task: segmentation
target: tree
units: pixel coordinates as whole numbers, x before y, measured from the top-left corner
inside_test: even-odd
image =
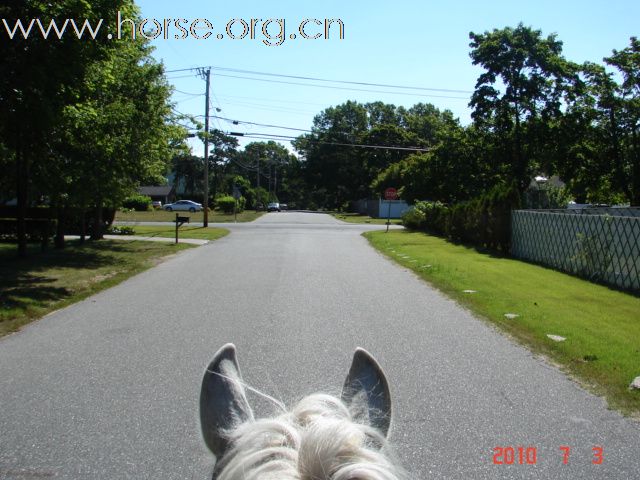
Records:
[[[395,187],[400,189],[400,197],[413,204],[416,200],[428,200],[452,203],[466,200],[482,192],[482,172],[475,157],[473,158],[469,134],[467,130],[459,126],[441,130],[437,137],[441,140],[425,153],[418,153],[410,155],[397,162],[393,163],[379,174],[372,184],[374,190],[381,192],[388,187]]]
[[[80,98],[65,108],[64,114],[66,136],[63,140],[72,150],[71,156],[76,167],[81,172],[82,198],[89,198],[89,205],[95,211],[93,239],[102,238],[102,210],[104,206],[115,207],[143,181],[163,182],[175,139],[176,130],[167,124],[170,114],[169,96],[170,89],[164,77],[162,67],[151,58],[148,42],[139,39],[116,42],[119,48],[113,50],[104,60],[93,63],[87,70]]]
[[[238,141],[236,137],[228,135],[219,130],[215,129],[209,135],[209,142],[212,148],[209,158],[209,170],[211,173],[209,190],[211,198],[215,198],[220,193],[232,193],[230,192],[222,192],[221,188],[225,177],[226,168],[229,163],[237,153]]]
[[[637,205],[640,201],[637,193],[640,189],[638,146],[638,126],[640,119],[638,104],[640,96],[638,89],[640,67],[638,42],[632,38],[630,46],[621,51],[614,51],[613,55],[604,59],[607,64],[616,68],[623,82],[618,85],[616,72],[608,71],[604,66],[586,62],[581,69],[581,80],[575,83],[564,115],[558,124],[557,135],[562,138],[562,142],[558,142],[560,154],[556,166],[557,172],[567,181],[578,202],[607,203],[621,203],[626,201]]]
[[[493,136],[492,152],[506,168],[507,180],[516,180],[519,190],[523,191],[527,188],[534,173],[546,165],[546,160],[556,147],[545,140],[552,124],[562,113],[563,99],[569,86],[575,79],[579,68],[562,58],[562,44],[553,34],[543,38],[541,31],[520,25],[514,29],[509,27],[482,34],[470,33],[472,51],[470,55],[474,65],[481,65],[486,71],[479,76],[470,104],[474,110],[472,116],[477,128],[491,132]]]
[[[203,191],[204,170],[204,166],[203,158],[190,154],[181,153],[173,157],[171,164],[174,176],[173,181],[173,185],[177,193],[183,188],[186,195],[190,198],[194,198]]]
[[[341,207],[345,202],[367,196],[371,179],[362,165],[363,158],[360,150],[349,145],[361,143],[363,135],[369,130],[369,120],[366,107],[356,102],[349,101],[344,104],[326,109],[314,118],[312,133],[298,137],[293,143],[294,147],[304,159],[305,166],[304,170],[306,183],[316,192],[312,203],[331,208]]]
[[[621,153],[619,117],[620,103],[616,97],[617,84],[610,73],[600,65],[586,62],[581,69],[582,80],[574,85],[574,92],[565,113],[557,125],[557,135],[564,140],[558,144],[558,160],[555,165],[555,170],[569,186],[578,202],[610,203],[618,196],[615,185],[620,184],[621,166]]]
[[[46,39],[35,34],[26,39],[18,33],[13,39],[0,41],[0,141],[9,152],[6,158],[10,158],[14,167],[16,185],[15,190],[18,201],[18,254],[26,257],[26,212],[31,200],[29,190],[33,183],[32,172],[42,170],[42,166],[49,158],[51,133],[60,120],[65,106],[76,99],[84,80],[86,71],[94,61],[103,58],[119,42],[93,41],[78,38],[74,35],[66,35],[60,40]],[[89,3],[70,0],[61,0],[56,2],[12,2],[0,6],[0,17],[10,25],[19,20],[40,18],[43,22],[52,18],[87,18],[96,25],[99,19],[110,17],[113,11],[124,10],[133,3],[128,0],[102,0]]]
[[[617,90],[621,107],[619,120],[622,133],[623,165],[618,166],[621,170],[617,176],[620,188],[624,190],[632,205],[640,205],[640,135],[638,131],[640,127],[640,41],[635,37],[631,37],[629,46],[620,51],[614,50],[612,55],[604,59],[607,64],[616,67],[622,75],[623,81]],[[622,180],[626,177],[627,181]]]
[[[296,158],[282,145],[273,141],[266,142],[253,142],[245,146],[244,150],[238,154],[234,163],[237,167],[246,172],[256,186],[266,187],[267,197],[270,201],[278,201],[278,193],[287,178],[287,166]]]

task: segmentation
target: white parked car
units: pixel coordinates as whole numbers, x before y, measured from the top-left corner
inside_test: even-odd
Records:
[[[164,210],[169,211],[185,211],[194,212],[203,210],[202,204],[188,200],[180,200],[174,203],[164,205]]]

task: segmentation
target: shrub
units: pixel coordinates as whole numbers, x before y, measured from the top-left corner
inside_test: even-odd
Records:
[[[409,229],[416,230],[424,229],[426,217],[421,205],[426,202],[417,202],[414,206],[402,214],[402,222],[405,227]]]
[[[411,229],[417,229],[426,230],[438,234],[445,234],[448,215],[450,214],[450,209],[444,204],[440,202],[422,201],[418,201],[415,205],[402,216],[403,225]]]
[[[504,252],[509,251],[511,230],[511,210],[519,208],[520,204],[520,198],[518,190],[513,186],[496,186],[484,195],[466,202],[462,202],[450,207],[439,202],[422,201],[418,202],[407,212],[402,217],[403,223],[407,228],[425,230],[435,234],[443,235],[453,240],[468,243],[487,248]]]
[[[236,201],[234,197],[230,196],[221,196],[216,201],[216,208],[220,210],[226,214],[233,214],[236,207]],[[237,213],[243,212],[246,204],[246,199],[241,196],[237,202]]]
[[[135,235],[135,230],[133,227],[127,226],[112,226],[107,229],[106,233],[108,234],[117,235]]]
[[[125,199],[122,205],[125,208],[133,209],[136,211],[146,211],[151,209],[151,203],[152,201],[150,197],[142,195],[135,195],[129,197]]]

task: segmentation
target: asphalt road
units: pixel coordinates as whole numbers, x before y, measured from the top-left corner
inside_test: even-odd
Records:
[[[392,439],[404,464],[417,478],[456,479],[640,479],[640,426],[607,409],[603,400],[584,391],[555,368],[531,354],[372,249],[360,234],[363,230],[384,227],[346,225],[324,214],[272,213],[251,224],[232,225],[232,234],[208,245],[191,249],[120,285],[49,316],[0,341],[0,479],[62,478],[123,479],[210,479],[212,460],[201,440],[198,422],[198,400],[201,376],[213,353],[226,342],[236,343],[245,380],[257,389],[289,402],[317,390],[339,392],[355,348],[360,345],[374,354],[389,376],[394,404]],[[493,448],[499,446],[516,448],[522,446],[536,449],[536,465],[493,465]],[[593,446],[603,447],[603,464],[593,465]],[[564,466],[561,446],[571,447],[568,464]],[[269,409],[263,402],[256,403],[260,413]]]

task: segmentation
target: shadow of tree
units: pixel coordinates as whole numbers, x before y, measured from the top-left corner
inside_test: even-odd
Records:
[[[124,257],[119,257],[117,253],[125,253],[131,250],[127,245],[113,242],[86,242],[83,246],[76,242],[69,242],[68,247],[61,250],[51,249],[44,252],[39,252],[39,247],[31,249],[29,257],[24,259],[17,258],[15,251],[10,248],[0,249],[0,310],[26,309],[62,301],[74,293],[71,289],[55,285],[58,279],[56,275],[50,275],[46,273],[58,271],[65,275],[73,276],[73,270],[97,270],[102,267],[111,266],[116,268],[125,262]],[[7,320],[4,315],[0,315],[0,321]]]

